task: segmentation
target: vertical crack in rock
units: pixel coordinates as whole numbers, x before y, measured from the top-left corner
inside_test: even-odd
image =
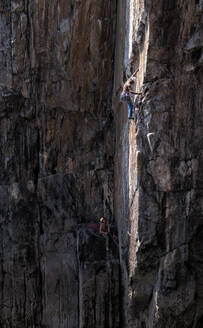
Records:
[[[0,2],[0,225],[1,248],[0,292],[0,326],[4,328],[42,327],[101,328],[201,328],[203,320],[202,245],[203,157],[202,146],[203,127],[202,61],[203,57],[202,42],[202,1],[128,0],[124,1],[70,0],[37,0],[33,1],[10,0]],[[119,97],[123,84],[138,66],[136,91],[143,94],[134,98],[134,120],[127,121],[126,105],[120,103]],[[110,239],[110,252],[106,251],[104,238],[99,233],[98,218],[102,216],[107,217],[112,225],[112,231],[119,236]]]

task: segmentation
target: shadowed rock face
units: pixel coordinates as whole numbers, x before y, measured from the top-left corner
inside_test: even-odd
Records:
[[[141,328],[164,327],[171,328],[200,327],[202,323],[203,308],[202,296],[203,272],[202,261],[203,257],[202,226],[203,222],[202,195],[202,172],[203,163],[202,148],[203,136],[202,49],[202,1],[133,1],[119,2],[118,9],[119,19],[117,37],[120,41],[116,50],[116,66],[114,92],[114,104],[117,115],[117,136],[115,176],[115,211],[120,233],[120,251],[123,282],[125,293],[124,308],[126,327]],[[133,72],[138,65],[139,69],[137,80],[137,91],[143,90],[142,96],[136,99],[136,121],[127,122],[126,108],[119,104],[116,96],[123,82],[123,74]]]
[[[203,158],[202,145],[203,141],[202,46],[202,32],[203,12],[202,1],[128,0],[109,1],[87,0],[32,0],[1,0],[0,5],[0,242],[1,265],[0,270],[0,327],[13,328],[201,328],[203,324],[203,256],[202,252],[203,192]],[[136,121],[128,121],[125,105],[119,104],[119,95],[125,80],[139,66],[136,86],[137,91],[142,90],[142,96],[136,98]],[[112,222],[116,219],[120,241],[110,239],[110,254],[105,251],[105,240],[99,233],[98,219],[102,215]]]
[[[98,229],[94,234],[86,228],[90,221],[96,222],[99,217],[105,215],[112,223],[113,219],[113,153],[114,137],[111,101],[113,73],[114,31],[115,1],[59,1],[36,0],[32,1],[13,0],[0,2],[0,148],[0,209],[1,261],[0,326],[5,328],[10,327],[71,327],[118,327],[119,317],[119,278],[118,251],[113,245],[111,254],[107,255],[105,249],[105,239],[98,236]]]

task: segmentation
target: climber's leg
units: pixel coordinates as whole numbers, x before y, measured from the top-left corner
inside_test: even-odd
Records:
[[[132,101],[131,100],[127,102],[128,106],[128,118],[131,119],[132,119],[132,115],[133,107]]]
[[[128,107],[128,118],[131,119],[132,119],[133,104],[131,99],[129,95],[127,94],[123,94],[120,96],[120,100],[127,103]]]

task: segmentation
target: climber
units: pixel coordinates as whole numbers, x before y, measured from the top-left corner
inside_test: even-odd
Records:
[[[106,219],[102,217],[99,219],[100,223],[99,233],[105,238],[106,242],[106,251],[109,251],[109,238],[110,228],[109,221]]]
[[[140,95],[142,93],[138,93],[132,90],[132,86],[134,83],[136,79],[136,77],[135,77],[139,70],[138,68],[133,74],[126,82],[123,87],[122,94],[121,92],[120,100],[126,102],[128,106],[128,118],[130,119],[134,118],[132,117],[133,103],[130,94],[136,94]]]

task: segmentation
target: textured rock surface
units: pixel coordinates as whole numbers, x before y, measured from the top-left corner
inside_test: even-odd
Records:
[[[202,194],[202,175],[203,159],[202,152],[203,132],[202,53],[202,14],[202,1],[148,1],[133,1],[119,2],[118,11],[118,28],[117,37],[120,41],[116,50],[116,67],[114,89],[114,105],[116,110],[117,140],[115,164],[115,211],[120,233],[120,255],[121,259],[124,295],[123,305],[125,309],[123,319],[127,327],[140,328],[165,327],[170,328],[199,327],[203,325],[202,289],[203,283],[202,251],[203,247],[202,235],[203,223]],[[137,82],[137,91],[143,90],[143,96],[136,100],[137,122],[127,122],[126,108],[118,103],[117,95],[123,82],[123,75],[132,73],[138,65],[139,71]]]
[[[202,70],[203,56],[202,43],[203,5],[201,0],[152,0],[101,1],[95,0],[32,0],[1,0],[0,5],[0,253],[1,258],[0,277],[0,327],[5,328],[168,328],[201,328],[203,324],[203,173],[203,115]],[[119,103],[119,96],[123,83],[138,65],[139,69],[136,88],[143,91],[142,97],[136,98],[136,121],[128,121],[125,105]],[[105,241],[98,233],[96,218],[102,215],[108,217],[112,223],[116,217],[119,233],[119,249],[112,241],[110,255],[106,254]]]
[[[103,214],[113,221],[113,152],[114,138],[112,120],[111,100],[113,72],[114,26],[115,5],[113,1],[92,1],[38,0],[32,1],[13,0],[0,2],[0,153],[0,197],[1,261],[0,326],[4,328],[43,327],[55,328],[60,327],[118,327],[119,315],[119,277],[118,252],[114,249],[110,256],[106,257],[104,240],[88,232],[87,224]]]

